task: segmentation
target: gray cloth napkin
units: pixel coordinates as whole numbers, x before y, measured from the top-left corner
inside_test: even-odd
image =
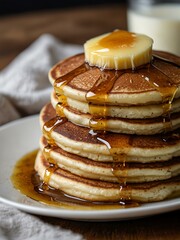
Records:
[[[58,61],[71,55],[82,52],[82,47],[74,45],[62,43],[52,36],[48,34],[44,34],[18,56],[4,69],[0,73],[0,125],[19,118],[23,115],[30,115],[39,112],[43,105],[50,100],[50,93],[52,89],[47,76],[50,68]],[[35,216],[22,212],[14,208],[1,203],[0,204],[0,240],[53,240],[57,239],[66,240],[79,240],[83,237],[68,230],[67,230],[44,223]]]
[[[23,115],[35,114],[39,112],[43,105],[49,101],[51,88],[50,84],[48,80],[48,72],[51,67],[57,62],[61,59],[65,58],[74,54],[82,52],[82,47],[77,45],[67,44],[60,42],[55,38],[49,34],[45,34],[39,38],[31,45],[18,56],[4,69],[0,73],[0,125],[13,120],[19,118]]]
[[[81,240],[84,238],[79,234],[75,233],[70,230],[67,230],[62,228],[58,226],[53,226],[49,224],[45,223],[40,220],[35,216],[21,212],[18,210],[0,203],[0,240]]]

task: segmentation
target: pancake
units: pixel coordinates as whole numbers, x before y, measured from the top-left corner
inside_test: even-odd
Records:
[[[164,60],[154,55],[154,59],[152,63],[141,67],[135,71],[129,70],[124,71],[124,72],[112,70],[106,70],[102,71],[98,68],[88,66],[84,61],[84,54],[80,54],[69,58],[59,63],[52,68],[49,73],[49,79],[52,84],[56,83],[59,84],[58,79],[63,82],[62,88],[65,96],[83,102],[87,102],[103,103],[122,106],[125,105],[137,105],[158,104],[168,100],[170,101],[174,98],[180,98],[180,79],[179,58],[168,53],[164,53]],[[107,85],[113,78],[114,82],[110,88],[104,95],[97,98],[92,97],[93,93],[92,88],[97,85]],[[175,63],[174,59],[178,60]]]
[[[63,106],[63,112],[69,121],[73,122],[75,124],[86,127],[90,128],[91,126],[95,129],[97,123],[98,129],[96,130],[104,130],[118,133],[135,134],[141,135],[139,134],[150,135],[160,133],[167,131],[167,128],[170,128],[170,130],[174,130],[180,127],[180,111],[179,113],[175,113],[171,115],[171,120],[166,119],[167,123],[163,121],[164,117],[153,118],[147,119],[137,119],[117,118],[107,117],[104,119],[97,120],[97,118],[92,116],[91,114],[83,113],[77,110],[72,108],[67,105],[68,106]],[[58,102],[56,99],[52,98],[52,103],[54,108],[56,108]],[[93,121],[95,124],[92,126]]]
[[[88,129],[74,124],[69,121],[66,121],[61,124],[54,125],[48,128],[51,129],[46,135],[47,139],[55,142],[56,144],[64,150],[82,156],[87,157],[94,160],[101,161],[113,161],[113,156],[118,155],[117,161],[124,161],[124,155],[126,155],[126,161],[143,162],[158,161],[162,161],[170,159],[173,157],[180,156],[180,129],[173,132],[162,135],[161,134],[148,136],[149,135],[135,135],[119,134],[108,132],[106,134],[100,133],[96,133]],[[51,104],[47,104],[42,110],[40,116],[41,127],[47,122],[51,119],[55,119],[56,113],[54,109]]]
[[[133,119],[134,119],[155,118],[163,115],[163,113],[164,113],[162,104],[153,104],[155,105],[151,105],[145,106],[147,105],[129,106],[128,106],[106,105],[106,116],[109,117]],[[68,106],[81,112],[82,113],[91,113],[91,107],[93,110],[97,108],[97,105],[93,104],[89,107],[89,103],[80,101],[67,97],[67,102]],[[170,110],[170,114],[178,112],[180,112],[180,98],[173,100],[172,105]],[[56,106],[57,102],[59,102],[56,96],[54,90],[51,95],[51,102],[54,107]],[[102,105],[98,105],[98,111],[96,114],[102,113],[104,110],[104,106]]]
[[[157,162],[152,164],[152,163],[148,164],[148,163],[144,164],[140,163],[129,163],[121,164],[114,162],[101,162],[89,160],[88,158],[81,157],[74,154],[69,153],[58,147],[48,145],[46,140],[43,136],[40,140],[40,147],[43,154],[47,161],[51,161],[55,163],[59,167],[62,169],[84,178],[100,180],[111,182],[119,182],[120,179],[129,182],[144,182],[162,180],[168,179],[177,175],[180,174],[180,163],[179,158],[175,158],[169,161],[161,163]]]
[[[67,194],[84,200],[97,201],[111,201],[109,202],[124,200],[129,200],[141,202],[150,202],[163,200],[169,197],[178,195],[180,190],[180,177],[177,177],[166,180],[158,181],[143,183],[130,183],[127,185],[120,188],[120,183],[111,183],[109,182],[84,178],[71,173],[60,168],[52,169],[52,170],[49,176],[48,183],[50,186],[60,190]],[[50,167],[48,162],[46,161],[41,152],[38,153],[35,164],[35,169],[38,173],[42,180],[45,175],[45,171]]]
[[[80,112],[76,110],[72,109],[68,107],[64,107],[63,111],[68,120],[75,124],[86,127],[91,128],[92,126],[94,130],[101,130],[119,133],[143,135],[149,135],[161,133],[162,133],[168,130],[166,129],[175,130],[180,127],[180,113],[175,114],[171,115],[171,120],[164,123],[162,117],[157,118],[152,120],[153,119],[146,119],[144,120],[140,119],[132,120],[120,118],[113,118],[109,117],[104,119],[98,119],[89,114],[83,114]]]

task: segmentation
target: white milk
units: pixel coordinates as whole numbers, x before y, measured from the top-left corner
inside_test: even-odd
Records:
[[[151,6],[146,9],[142,11],[133,10],[129,9],[128,12],[128,30],[133,32],[145,34],[149,36],[154,39],[153,49],[167,51],[175,54],[180,56],[180,4],[158,4],[160,5]]]

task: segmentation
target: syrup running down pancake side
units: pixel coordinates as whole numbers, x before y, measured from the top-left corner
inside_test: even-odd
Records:
[[[174,84],[167,72],[165,72],[159,67],[157,59],[165,64],[170,63],[171,72],[176,69],[177,64],[166,59],[159,58],[156,54],[150,63],[135,69],[133,62],[132,63],[132,69],[122,70],[116,70],[98,69],[98,73],[98,78],[91,89],[87,91],[85,97],[89,105],[90,113],[92,117],[89,122],[90,129],[89,134],[96,136],[97,140],[105,144],[113,158],[114,166],[116,166],[117,161],[121,163],[118,170],[114,167],[112,167],[112,172],[117,179],[118,179],[120,192],[120,199],[123,200],[123,191],[127,190],[128,186],[126,183],[126,160],[129,149],[131,149],[133,139],[130,134],[127,138],[127,143],[123,144],[123,153],[117,153],[116,147],[116,143],[108,142],[105,138],[99,137],[99,132],[102,131],[106,134],[107,128],[107,109],[108,95],[119,78],[126,73],[137,73],[141,75],[144,81],[146,81],[157,91],[161,94],[162,98],[163,119],[164,131],[170,131],[172,127],[170,114],[172,102],[177,90],[177,85]],[[56,112],[58,117],[50,121],[50,126],[52,122],[54,124],[49,128],[46,127],[49,123],[45,123],[43,130],[49,144],[56,144],[51,142],[51,133],[53,128],[58,125],[64,124],[64,120],[59,122],[59,117],[63,119],[65,116],[62,108],[67,105],[67,98],[64,94],[63,88],[68,84],[76,77],[80,75],[97,69],[98,68],[91,66],[85,62],[79,66],[62,76],[58,78],[54,81],[54,88],[59,101],[56,107]],[[114,44],[120,44],[116,36],[118,31],[110,35],[99,41],[99,45],[105,46],[110,52],[111,48],[115,48]],[[131,45],[135,39],[129,33],[123,36],[123,44]],[[48,180],[52,172],[56,170],[56,164],[52,163],[52,167],[46,168],[44,179]],[[120,178],[116,173],[119,169],[123,169],[124,175]],[[49,153],[46,157],[51,162]],[[131,201],[131,195],[127,198]],[[47,185],[49,181],[45,181]],[[103,105],[103,108],[99,107]],[[160,76],[158,79],[157,75]]]
[[[29,153],[22,157],[16,164],[12,173],[11,180],[15,188],[16,188],[23,194],[32,199],[37,201],[51,206],[58,207],[75,210],[91,210],[116,209],[123,208],[138,207],[140,204],[133,202],[129,202],[125,204],[122,202],[118,203],[114,202],[95,202],[87,201],[70,196],[59,190],[57,190],[51,187],[46,187],[34,169],[34,164],[37,154],[38,150]]]
[[[131,87],[134,85],[133,80],[139,79],[143,86],[148,86],[147,94],[153,91],[159,94],[161,100],[156,102],[162,106],[162,116],[163,132],[160,137],[164,142],[168,142],[167,134],[173,130],[171,117],[172,103],[177,95],[180,83],[179,72],[179,64],[176,57],[169,54],[167,58],[159,52],[155,51],[153,55],[151,62],[137,67],[136,68],[132,57],[131,62],[131,68],[119,70],[100,68],[91,65],[84,61],[84,54],[80,54],[66,60],[61,64],[57,65],[54,69],[50,71],[50,77],[53,83],[58,103],[55,108],[56,112],[56,117],[49,119],[52,114],[47,115],[43,127],[43,136],[47,139],[47,144],[42,151],[44,157],[48,162],[42,178],[33,177],[33,183],[38,194],[52,198],[54,202],[71,202],[76,205],[84,205],[92,207],[99,205],[106,206],[103,201],[91,202],[84,198],[81,199],[76,196],[70,196],[66,193],[59,190],[55,190],[50,183],[51,177],[57,172],[61,170],[52,155],[53,150],[57,149],[59,146],[53,136],[55,130],[70,121],[67,117],[64,110],[68,105],[68,95],[65,88],[73,85],[71,84],[82,77],[81,85],[77,87],[78,92],[85,94],[84,102],[88,103],[89,113],[91,116],[89,122],[89,136],[95,139],[99,143],[104,145],[112,158],[112,174],[117,180],[119,191],[118,202],[115,203],[109,202],[111,206],[120,207],[135,207],[139,204],[132,200],[131,191],[132,193],[131,185],[127,180],[127,165],[129,154],[133,147],[134,135],[130,134],[124,134],[123,142],[113,141],[108,141],[106,136],[110,134],[108,128],[108,106],[113,104],[118,105],[118,102],[111,103],[110,96],[124,77],[129,78],[128,81]],[[110,51],[115,47],[118,34],[118,31],[100,40],[98,44]],[[126,43],[129,46],[133,45],[134,38],[129,34],[125,34],[122,40],[122,44]],[[85,75],[90,80],[86,83],[83,78]],[[179,132],[173,132],[179,140]],[[81,89],[84,83],[86,90]],[[122,173],[120,177],[119,173],[120,169]],[[114,133],[118,135],[122,133]],[[138,95],[140,91],[137,90]],[[70,129],[66,131],[72,131]],[[121,143],[121,149],[119,147]],[[79,154],[77,150],[77,155]]]

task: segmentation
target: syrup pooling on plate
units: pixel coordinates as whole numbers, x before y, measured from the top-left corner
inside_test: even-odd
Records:
[[[95,210],[114,209],[125,208],[138,207],[139,203],[129,202],[125,204],[122,202],[119,203],[115,202],[108,203],[104,202],[93,202],[87,201],[69,196],[62,192],[62,191],[51,188],[44,188],[43,184],[36,172],[34,170],[34,164],[35,160],[38,150],[29,153],[22,157],[16,164],[11,177],[14,186],[23,194],[24,194],[32,199],[51,206],[61,207],[61,208],[77,210],[88,210],[97,209]]]

